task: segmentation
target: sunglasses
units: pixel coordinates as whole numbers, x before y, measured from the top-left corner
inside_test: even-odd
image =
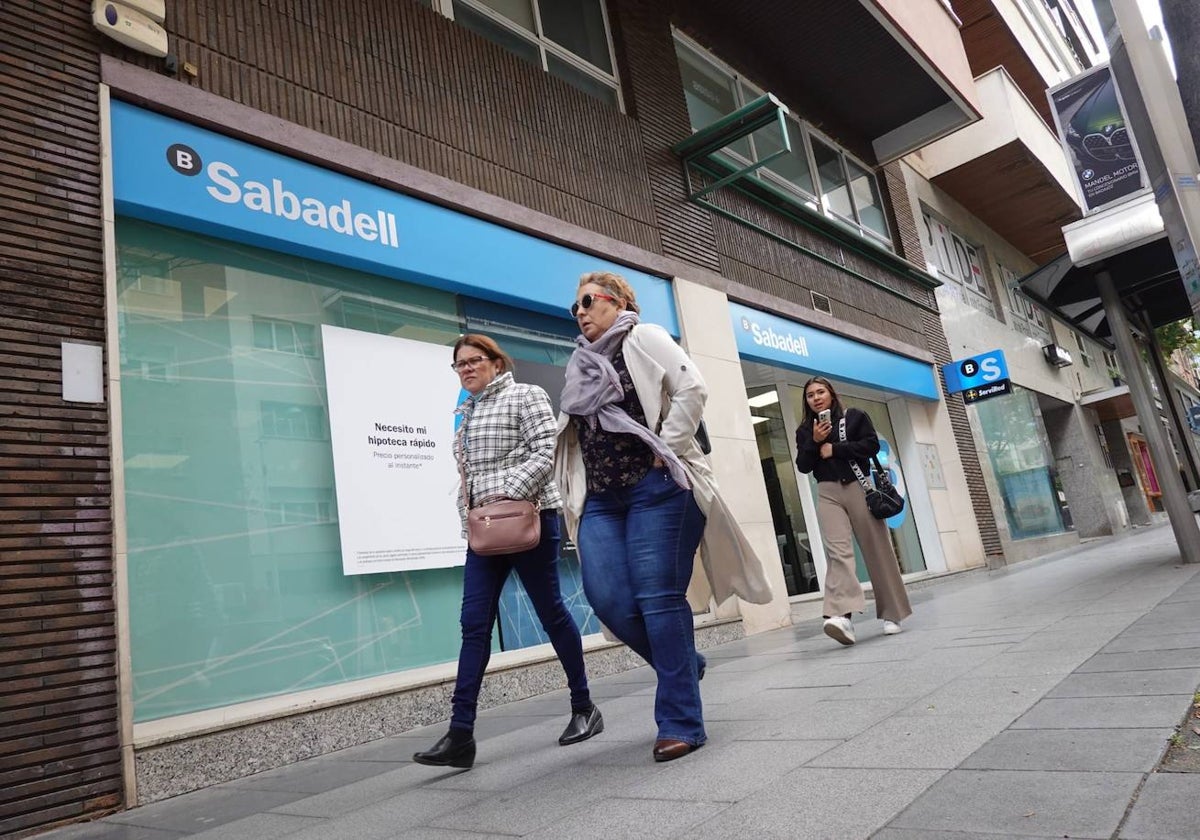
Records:
[[[479,355],[458,361],[450,363],[450,367],[454,370],[460,373],[468,369],[473,369],[485,361],[487,361],[489,357],[483,355]]]
[[[590,309],[597,299],[603,299],[615,303],[619,300],[615,296],[597,293],[587,293],[582,296],[578,302],[572,304],[570,308],[570,312],[573,317],[577,317],[580,310],[586,310]]]

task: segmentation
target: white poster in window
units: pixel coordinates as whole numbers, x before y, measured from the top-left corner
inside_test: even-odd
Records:
[[[321,326],[344,575],[405,571],[462,565],[466,549],[456,505],[459,477],[453,456],[454,412],[462,389],[450,366],[450,347],[325,325]]]

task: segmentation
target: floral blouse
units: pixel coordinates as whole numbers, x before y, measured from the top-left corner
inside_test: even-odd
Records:
[[[642,440],[631,434],[613,433],[604,430],[597,424],[593,429],[580,417],[572,417],[578,434],[587,480],[588,493],[601,492],[633,486],[643,479],[653,466],[654,453]],[[613,365],[619,376],[624,395],[617,407],[626,412],[634,421],[648,427],[641,403],[638,399],[622,350],[613,359]]]

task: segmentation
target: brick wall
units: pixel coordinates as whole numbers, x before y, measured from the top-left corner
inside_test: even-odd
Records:
[[[109,433],[106,407],[66,403],[61,399],[60,342],[102,343],[104,339],[104,296],[100,217],[100,170],[97,111],[98,54],[86,4],[8,0],[0,6],[0,233],[0,836],[19,836],[40,825],[118,807],[122,800],[118,737],[111,536]]]

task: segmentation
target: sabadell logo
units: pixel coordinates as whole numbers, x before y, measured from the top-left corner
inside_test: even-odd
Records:
[[[229,205],[240,204],[249,210],[308,225],[393,248],[398,248],[397,222],[394,213],[383,210],[372,212],[357,212],[348,199],[328,204],[316,198],[302,196],[289,189],[282,180],[275,178],[268,184],[254,180],[242,180],[235,166],[221,161],[213,161],[205,166],[199,153],[191,147],[178,143],[170,146],[166,153],[168,163],[179,174],[190,177],[203,175],[209,183],[206,193],[217,201]]]
[[[741,325],[744,330],[750,333],[754,344],[780,350],[796,355],[807,357],[809,353],[806,340],[803,336],[776,333],[771,327],[764,328],[743,315]]]

